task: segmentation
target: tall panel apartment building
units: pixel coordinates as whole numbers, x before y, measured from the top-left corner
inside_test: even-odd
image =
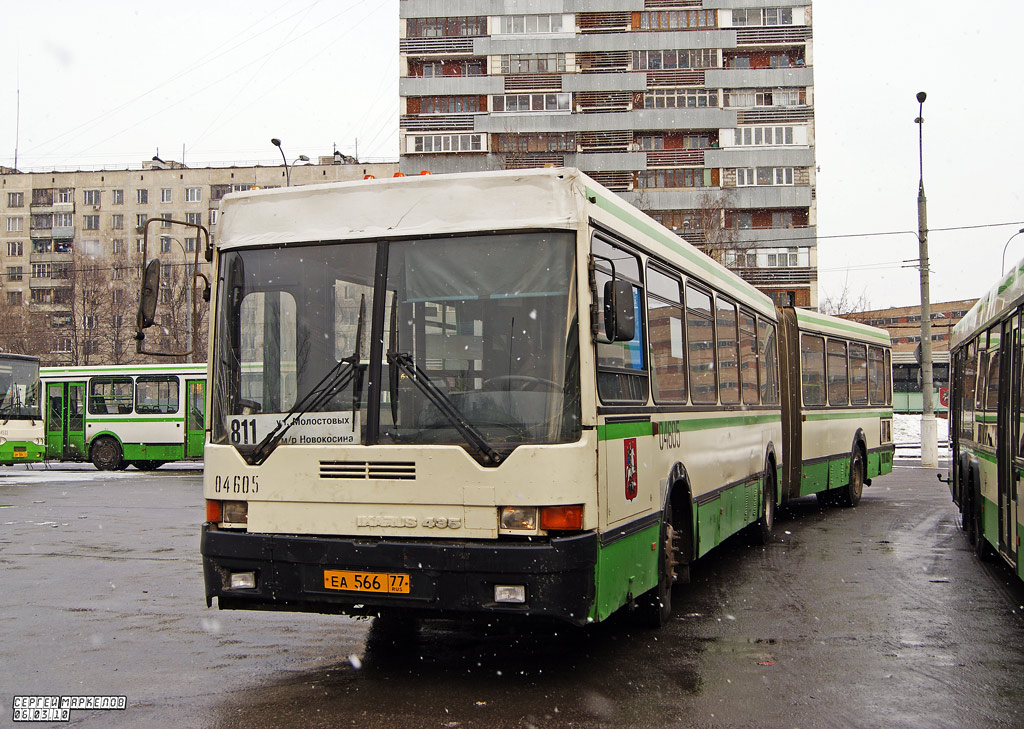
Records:
[[[427,169],[434,173],[547,166],[576,166],[734,270],[782,304],[817,306],[816,226],[811,4],[806,0],[401,0],[400,169],[407,174]]]

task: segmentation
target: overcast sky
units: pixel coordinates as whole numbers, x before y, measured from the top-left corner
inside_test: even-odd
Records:
[[[314,157],[338,149],[367,161],[397,159],[398,0],[208,1],[181,0],[168,4],[100,0],[94,3],[37,1],[4,5],[2,33],[5,72],[0,77],[0,165],[12,166],[17,139],[19,169],[32,170],[135,164],[158,153],[165,159],[185,159],[186,164],[280,162],[270,137],[281,137],[290,162],[302,153]],[[917,229],[918,139],[916,92],[925,90],[924,170],[929,212],[932,302],[976,297],[997,279],[1004,244],[1024,225],[1021,185],[1024,100],[1016,71],[1024,1],[996,0],[967,6],[947,0],[818,0],[813,6],[820,294],[838,296],[844,288],[855,298],[865,296],[873,309],[919,302],[918,274],[903,261],[917,258],[917,235],[838,237]],[[1006,261],[1024,259],[1024,234],[1011,241]],[[938,229],[1007,224],[948,232]]]

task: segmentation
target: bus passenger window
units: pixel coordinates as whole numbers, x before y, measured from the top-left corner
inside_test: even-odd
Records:
[[[848,378],[847,347],[845,342],[837,340],[828,339],[827,347],[828,404],[834,406],[844,406],[848,404],[848,397],[849,393]]]
[[[717,404],[715,368],[715,357],[711,295],[693,287],[688,284],[686,288],[686,332],[690,377],[691,401],[695,404]]]
[[[801,335],[801,352],[800,363],[802,383],[803,401],[805,406],[825,405],[825,376],[824,343],[823,338],[815,336]]]
[[[652,390],[655,401],[659,403],[686,403],[686,362],[684,352],[682,307],[679,280],[649,268],[647,277],[649,343],[651,364]]]
[[[759,369],[760,377],[761,400],[763,404],[776,404],[780,402],[778,362],[775,325],[761,318],[758,323],[759,331],[759,359],[760,365]]]
[[[739,315],[739,336],[740,374],[742,397],[743,404],[754,405],[759,404],[759,394],[757,360],[757,345],[756,320],[754,316],[742,310]]]
[[[850,377],[850,399],[852,405],[866,405],[868,401],[868,383],[867,350],[865,345],[851,343],[849,347]]]
[[[738,356],[737,343],[737,318],[736,305],[720,297],[716,297],[716,339],[719,370],[719,382],[720,396],[722,404],[736,404],[740,402]]]
[[[869,377],[869,393],[871,405],[881,405],[885,404],[885,391],[884,360],[883,349],[876,347],[869,347],[868,373]]]

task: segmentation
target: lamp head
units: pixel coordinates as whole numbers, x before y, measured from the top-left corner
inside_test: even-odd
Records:
[[[920,104],[923,104],[927,97],[927,96],[926,92],[922,91],[916,94],[916,98]]]
[[[274,146],[279,147],[281,146],[281,140],[278,138],[272,138],[270,141]]]
[[[310,159],[307,155],[301,154],[298,156],[299,161],[307,162],[311,160]]]

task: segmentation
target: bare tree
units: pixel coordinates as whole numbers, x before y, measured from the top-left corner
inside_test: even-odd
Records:
[[[695,243],[697,247],[715,261],[724,265],[726,257],[726,252],[735,249],[735,244],[730,229],[726,227],[725,218],[725,212],[729,208],[730,198],[727,189],[714,192],[708,191],[703,192],[698,199],[698,205],[696,211],[697,219],[702,236],[702,242]]]
[[[842,287],[838,292],[825,294],[821,298],[818,310],[822,313],[838,316],[866,311],[871,307],[866,295],[866,291],[862,290],[858,296],[850,290],[848,278],[845,278]]]

